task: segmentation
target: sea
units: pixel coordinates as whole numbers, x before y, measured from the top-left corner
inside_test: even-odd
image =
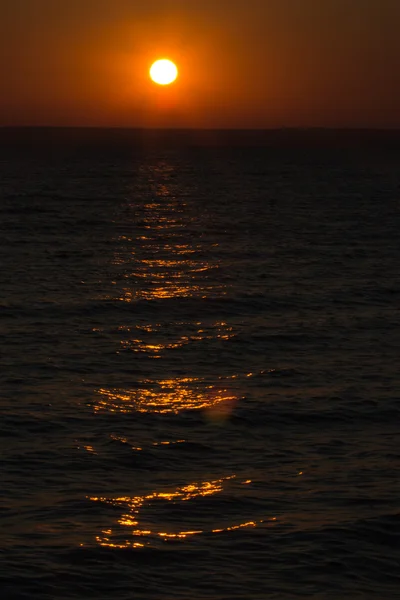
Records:
[[[400,131],[310,130],[233,131],[5,128],[0,130],[0,436],[1,464],[0,595],[3,600],[189,600],[400,599],[400,369]]]

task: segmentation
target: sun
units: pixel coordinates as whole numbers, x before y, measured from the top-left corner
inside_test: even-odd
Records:
[[[178,70],[175,64],[171,61],[167,59],[161,59],[154,62],[150,69],[150,77],[152,81],[160,85],[168,85],[174,82],[178,75]]]

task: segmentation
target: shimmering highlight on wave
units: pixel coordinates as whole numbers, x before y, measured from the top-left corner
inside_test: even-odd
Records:
[[[152,358],[160,358],[164,351],[178,349],[190,344],[213,340],[225,341],[231,339],[236,335],[231,326],[224,322],[219,322],[210,325],[199,323],[195,324],[191,323],[174,323],[173,325],[185,328],[186,333],[177,337],[171,341],[171,334],[169,337],[169,342],[165,341],[165,329],[161,324],[155,325],[137,325],[132,333],[137,334],[141,337],[128,337],[120,341],[122,350],[128,350],[137,353],[143,353]]]
[[[209,244],[202,239],[200,222],[198,216],[190,215],[187,205],[175,195],[174,185],[171,176],[176,171],[173,165],[162,164],[152,166],[146,175],[149,179],[153,200],[144,204],[129,203],[129,219],[133,231],[132,235],[121,234],[116,237],[114,255],[111,263],[123,270],[123,285],[118,287],[118,295],[109,295],[107,299],[127,302],[159,300],[179,298],[207,298],[227,295],[227,284],[215,278],[215,273],[220,267],[220,261],[215,255],[210,260]],[[211,247],[217,247],[219,243],[214,241]],[[156,182],[157,178],[163,182]]]
[[[126,437],[120,436],[114,433],[109,435],[111,439],[122,444],[127,445],[134,451],[142,452],[143,447],[137,446],[133,446]],[[187,440],[183,439],[177,440],[167,440],[156,442],[151,442],[150,446],[155,447],[159,447],[172,446],[180,444],[187,442]]]
[[[144,380],[137,389],[112,389],[102,388],[98,390],[98,397],[94,404],[94,410],[98,412],[104,410],[111,412],[129,413],[134,411],[145,413],[178,413],[185,410],[196,410],[209,408],[218,404],[237,401],[238,397],[227,388],[208,384],[201,378],[188,377],[160,380]]]
[[[187,298],[200,297],[204,299],[208,298],[208,293],[215,291],[215,286],[209,286],[190,284],[178,284],[172,281],[164,281],[162,286],[154,286],[150,285],[147,289],[133,290],[129,287],[122,290],[122,294],[114,299],[129,303],[138,300],[157,300],[179,298]],[[220,292],[223,293],[222,286]]]
[[[152,525],[147,527],[140,518],[141,511],[145,505],[151,505],[156,502],[165,504],[170,503],[176,504],[182,502],[189,502],[195,499],[214,495],[223,492],[225,483],[236,478],[236,474],[218,479],[197,483],[192,483],[169,492],[153,492],[143,496],[108,498],[110,497],[89,497],[91,501],[110,505],[123,511],[117,522],[119,529],[118,533],[111,528],[104,529],[101,535],[96,536],[96,543],[103,547],[124,549],[129,548],[141,548],[156,541],[181,540],[202,534],[219,534],[245,528],[254,527],[262,523],[272,523],[276,521],[276,517],[258,520],[250,520],[221,527],[217,527],[207,530],[200,528],[165,530],[162,525]],[[125,528],[132,528],[129,534],[130,538],[126,538]],[[242,484],[248,484],[252,482],[248,480]],[[141,538],[140,543],[137,538]]]

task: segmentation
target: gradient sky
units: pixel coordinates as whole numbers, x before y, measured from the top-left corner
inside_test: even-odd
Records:
[[[135,126],[262,128],[288,126],[323,126],[400,127],[400,0],[0,0],[0,125]],[[166,56],[176,61],[180,70],[179,80],[172,86],[163,89],[150,82],[147,74],[152,61]]]

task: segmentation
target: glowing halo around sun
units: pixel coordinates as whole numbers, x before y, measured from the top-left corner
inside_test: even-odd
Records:
[[[152,81],[160,85],[168,85],[172,83],[177,79],[178,75],[178,70],[175,64],[171,61],[167,59],[161,59],[154,62],[150,69],[150,77]]]

